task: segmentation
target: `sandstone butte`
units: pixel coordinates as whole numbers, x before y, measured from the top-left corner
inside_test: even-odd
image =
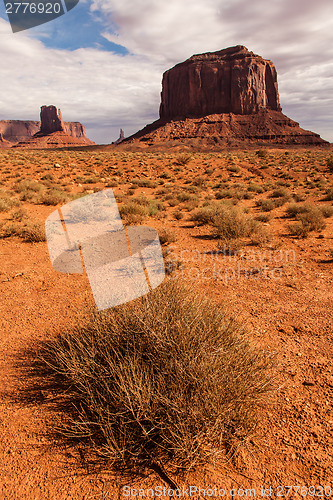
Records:
[[[33,148],[79,146],[90,145],[96,144],[87,138],[84,126],[78,122],[63,122],[60,110],[58,111],[55,106],[41,106],[40,121],[6,120],[0,121],[0,133],[2,141],[0,137],[0,147],[24,147]]]
[[[163,74],[159,119],[128,138],[126,142],[144,142],[151,145],[168,141],[177,141],[195,145],[223,144],[240,145],[244,143],[322,145],[329,144],[317,134],[300,128],[299,124],[283,114],[280,106],[276,70],[273,63],[249,51],[246,47],[240,45],[213,52],[195,55],[170,69]]]

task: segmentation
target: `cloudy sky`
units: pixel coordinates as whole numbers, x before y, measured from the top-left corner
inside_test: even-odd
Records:
[[[217,50],[239,44],[275,63],[277,69],[281,105],[285,114],[299,122],[302,127],[320,133],[323,138],[333,142],[333,0],[190,0],[81,0],[79,5],[63,16],[39,27],[13,34],[2,1],[0,10],[0,119],[39,120],[39,106],[52,103],[61,109],[65,121],[81,121],[86,127],[88,137],[100,143],[109,143],[118,137],[121,126],[127,136],[158,118],[162,72],[197,53]]]

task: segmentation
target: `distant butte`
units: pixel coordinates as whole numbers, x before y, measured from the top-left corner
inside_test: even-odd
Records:
[[[4,120],[0,121],[0,132],[2,139],[0,139],[0,147],[8,147],[47,148],[73,146],[91,145],[96,144],[87,138],[84,126],[78,122],[63,122],[60,110],[58,111],[55,106],[42,106],[40,116],[42,121]]]
[[[186,60],[163,73],[160,111],[160,118],[156,121],[125,140],[125,142],[139,141],[151,144],[177,140],[191,144],[241,144],[245,142],[255,143],[319,145],[329,144],[317,134],[300,128],[298,123],[285,116],[280,105],[277,80],[277,73],[273,63],[250,51],[241,45],[213,52],[195,55]]]

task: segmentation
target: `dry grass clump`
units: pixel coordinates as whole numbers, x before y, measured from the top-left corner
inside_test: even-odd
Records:
[[[45,192],[44,192],[37,198],[36,202],[42,204],[49,206],[54,206],[59,204],[63,204],[72,198],[66,193],[58,189],[51,189],[49,191]]]
[[[19,204],[18,200],[11,198],[10,194],[6,191],[4,190],[0,190],[0,212],[6,212],[8,211],[15,206],[18,206]]]
[[[291,235],[296,237],[305,238],[313,231],[320,231],[326,227],[324,217],[328,217],[332,214],[328,207],[324,207],[320,208],[313,205],[307,204],[293,204],[286,208],[288,209],[286,211],[287,216],[296,218],[299,222],[295,224],[287,226]]]
[[[95,313],[75,328],[62,333],[48,344],[44,358],[57,374],[61,374],[66,382],[75,392],[77,413],[73,419],[70,432],[79,439],[88,437],[99,454],[112,463],[125,465],[129,467],[171,462],[174,466],[188,467],[218,459],[252,434],[258,421],[259,410],[266,399],[270,386],[269,361],[261,350],[252,346],[245,332],[221,306],[194,293],[189,287],[174,280],[166,280],[162,285],[144,297],[104,312]]]
[[[186,165],[191,161],[192,157],[192,155],[187,153],[182,153],[178,155],[174,163],[177,165],[182,166]]]
[[[37,182],[30,179],[25,179],[27,180],[21,180],[14,185],[14,190],[18,193],[20,194],[20,200],[23,201],[33,201],[37,198],[37,194],[42,192],[45,188],[45,186]]]
[[[268,151],[265,149],[260,149],[255,152],[255,154],[256,154],[258,158],[267,158],[269,155]]]
[[[326,192],[326,195],[324,199],[326,201],[333,201],[333,188],[329,188]]]
[[[276,199],[276,198],[281,199],[285,202],[291,199],[291,194],[288,189],[287,189],[284,187],[279,187],[275,189],[274,189],[271,194],[270,197]]]
[[[158,232],[161,245],[168,245],[177,241],[177,238],[175,233],[169,229],[163,228]]]
[[[214,219],[218,213],[219,212],[220,204],[216,203],[212,203],[204,206],[194,211],[191,215],[191,216],[190,220],[194,222],[198,225],[213,224],[214,220]]]
[[[219,238],[219,248],[234,250],[238,250],[244,243],[246,239],[250,238],[250,243],[257,245],[262,245],[270,240],[270,232],[258,221],[250,216],[242,210],[229,204],[221,203],[213,203],[196,210],[190,218],[199,225],[210,224],[213,228],[213,236]]]
[[[293,217],[299,219],[306,214],[310,213],[312,218],[320,218],[321,216],[327,218],[333,216],[333,207],[328,205],[318,207],[311,204],[308,203],[304,204],[290,204],[286,209],[286,215],[289,217]]]
[[[6,224],[1,227],[0,238],[7,238],[13,236],[17,236],[23,239],[24,241],[33,243],[38,242],[42,242],[46,241],[46,237],[44,225],[40,222],[36,220],[29,220],[22,224],[15,222],[10,222]]]
[[[233,206],[221,205],[213,220],[213,226],[217,237],[224,240],[237,239],[251,236],[259,227],[259,223],[250,216],[241,210]]]
[[[327,161],[327,166],[329,170],[329,171],[333,173],[333,156],[332,156],[328,158]]]
[[[123,204],[119,207],[119,212],[124,224],[137,224],[141,222],[148,217],[149,213],[147,206],[141,204],[136,201],[130,201]]]
[[[269,212],[278,207],[283,205],[285,201],[285,199],[281,197],[282,198],[267,199],[257,200],[255,205],[261,208],[259,209],[265,212]]]

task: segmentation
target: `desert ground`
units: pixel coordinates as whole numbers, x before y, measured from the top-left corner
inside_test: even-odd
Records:
[[[179,276],[213,301],[223,303],[247,329],[252,340],[274,356],[273,388],[260,414],[256,432],[241,444],[234,454],[214,466],[201,467],[179,474],[169,471],[178,486],[198,485],[204,488],[224,488],[226,496],[243,497],[333,496],[333,370],[332,366],[333,242],[333,148],[282,148],[270,147],[198,152],[174,148],[167,150],[136,149],[132,146],[43,150],[0,149],[0,291],[1,295],[0,412],[1,432],[0,498],[5,500],[76,500],[124,498],[124,484],[140,490],[166,484],[153,470],[143,470],[141,477],[115,469],[106,464],[99,470],[90,463],[87,448],[62,437],[57,431],[66,417],[58,402],[67,395],[53,386],[34,366],[44,340],[71,326],[86,309],[93,306],[93,298],[86,275],[64,274],[52,269],[45,240],[44,221],[50,213],[74,197],[112,187],[124,222],[128,224],[143,224],[157,229],[163,246],[168,277]],[[242,221],[255,220],[256,230],[225,236],[213,216],[221,207],[234,217],[234,231],[239,213]]]

